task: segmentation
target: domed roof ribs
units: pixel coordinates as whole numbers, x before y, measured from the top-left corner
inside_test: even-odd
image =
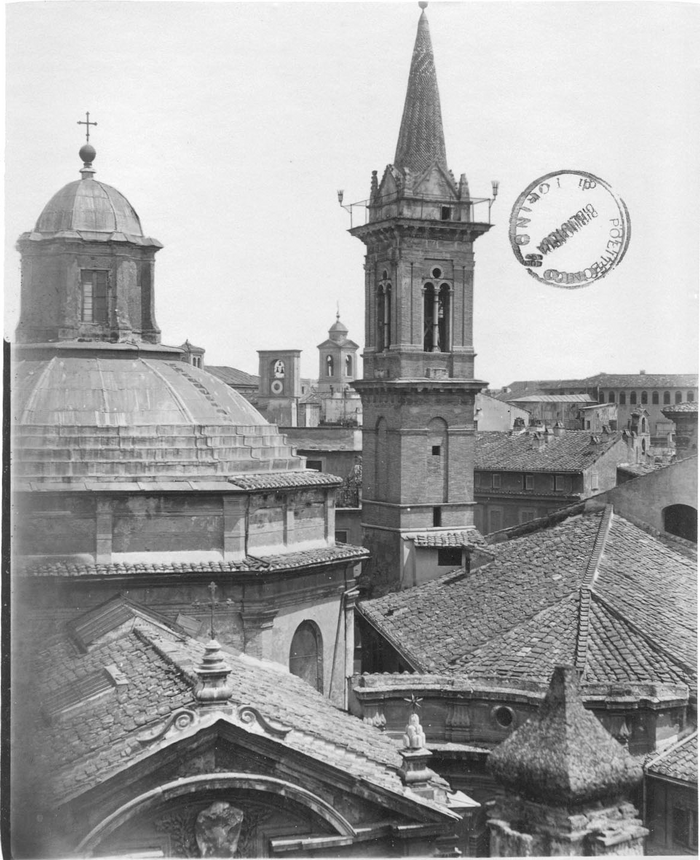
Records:
[[[405,103],[394,162],[394,166],[400,170],[406,168],[415,174],[422,173],[435,162],[447,171],[446,152],[436,72],[427,16],[423,8],[419,21],[412,58]]]

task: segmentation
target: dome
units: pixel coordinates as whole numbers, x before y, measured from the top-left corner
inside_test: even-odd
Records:
[[[347,336],[349,330],[340,320],[338,316],[335,323],[331,326],[329,330],[329,334],[339,333]]]
[[[248,472],[276,471],[303,468],[303,463],[274,425],[270,425],[245,398],[217,378],[180,360],[102,357],[93,353],[90,357],[57,356],[50,359],[26,359],[15,362],[14,413],[15,450],[14,469],[15,481],[121,481],[226,480],[228,476]]]
[[[94,233],[123,233],[128,236],[143,237],[142,227],[138,216],[129,202],[120,192],[108,185],[90,178],[84,178],[70,183],[55,194],[44,208],[36,224],[35,232],[43,234],[70,231]]]

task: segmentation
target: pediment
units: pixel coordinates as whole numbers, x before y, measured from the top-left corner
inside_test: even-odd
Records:
[[[457,200],[457,191],[452,177],[439,163],[435,162],[421,175],[416,178],[413,187],[413,193],[417,196],[426,196],[452,199]]]

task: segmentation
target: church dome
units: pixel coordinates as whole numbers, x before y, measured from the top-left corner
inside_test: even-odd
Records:
[[[329,334],[340,333],[338,334],[347,335],[349,330],[340,320],[339,316],[336,317],[336,322],[332,324],[329,330]]]
[[[129,236],[144,237],[139,217],[127,199],[117,189],[91,178],[84,178],[70,183],[65,186],[54,195],[45,207],[36,223],[35,232],[43,234],[69,231],[95,233],[123,233]]]
[[[226,481],[229,475],[303,468],[303,463],[274,425],[270,425],[244,397],[213,376],[182,361],[135,357],[120,358],[92,353],[85,357],[55,356],[49,359],[22,359],[15,363],[14,414],[15,451],[14,472],[16,482],[60,481],[66,483],[117,481]]]

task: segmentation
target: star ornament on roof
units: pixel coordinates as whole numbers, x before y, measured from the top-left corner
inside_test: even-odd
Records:
[[[404,700],[411,705],[412,713],[416,713],[417,709],[421,707],[421,703],[423,700],[423,698],[418,698],[413,694],[411,694],[410,698],[404,698]]]

